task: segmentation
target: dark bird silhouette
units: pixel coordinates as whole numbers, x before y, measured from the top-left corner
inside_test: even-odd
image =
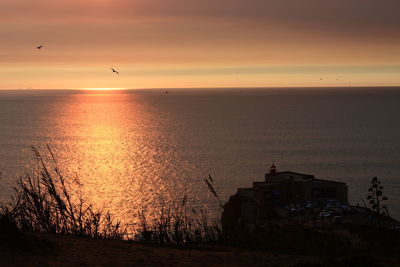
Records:
[[[168,94],[168,91],[166,89],[165,94]]]
[[[112,72],[118,74],[119,76],[119,72],[114,69],[115,68],[111,68]]]
[[[36,48],[39,49],[40,49],[44,46],[42,45],[41,45]]]

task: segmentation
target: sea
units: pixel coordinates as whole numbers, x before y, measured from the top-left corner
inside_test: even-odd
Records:
[[[400,219],[400,88],[369,88],[253,88],[117,90],[110,91],[90,90],[0,90],[0,200],[3,204],[11,199],[16,181],[22,176],[38,172],[38,162],[32,150],[32,146],[38,150],[49,166],[53,166],[47,146],[51,149],[58,167],[66,177],[79,178],[82,193],[87,201],[102,209],[108,210],[117,218],[125,222],[133,221],[142,210],[157,215],[160,207],[181,201],[186,196],[189,205],[195,209],[219,214],[219,200],[210,192],[204,179],[211,175],[215,190],[224,203],[241,187],[251,187],[253,181],[263,181],[273,162],[279,171],[291,171],[314,175],[318,178],[341,181],[348,185],[349,203],[364,206],[372,177],[377,176],[383,185],[389,211],[394,218]]]

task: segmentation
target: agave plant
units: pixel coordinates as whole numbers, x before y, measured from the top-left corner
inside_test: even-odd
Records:
[[[371,209],[379,215],[389,215],[389,212],[387,206],[383,204],[385,203],[383,202],[387,200],[387,196],[383,196],[383,191],[384,187],[381,184],[381,183],[377,177],[373,177],[375,178],[372,178],[370,188],[368,189],[369,193],[367,197],[367,199],[369,202]]]

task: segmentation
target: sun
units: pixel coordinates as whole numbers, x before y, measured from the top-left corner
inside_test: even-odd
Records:
[[[82,90],[99,91],[105,91],[122,90],[128,90],[128,88],[124,88],[108,87],[94,87],[92,88],[78,88],[76,89]]]

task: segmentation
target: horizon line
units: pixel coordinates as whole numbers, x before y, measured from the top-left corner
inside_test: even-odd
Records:
[[[331,89],[338,88],[336,89],[355,88],[399,88],[400,90],[400,85],[346,85],[338,86],[236,86],[204,87],[157,87],[135,88],[124,88],[106,87],[102,88],[98,87],[72,88],[0,88],[0,91],[19,91],[42,90],[60,90],[83,91],[115,91],[138,90],[162,90],[185,89],[192,89],[196,90],[201,89]]]

